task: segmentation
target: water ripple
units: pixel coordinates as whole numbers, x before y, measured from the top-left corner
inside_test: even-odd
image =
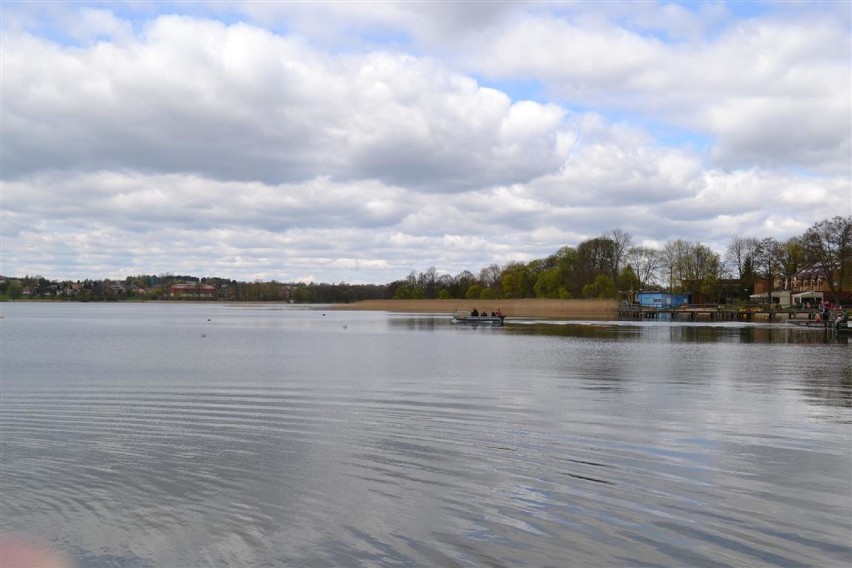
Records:
[[[507,330],[465,334],[449,326],[388,326],[386,318],[347,316],[347,333],[304,312],[251,312],[227,312],[234,330],[221,323],[204,344],[174,332],[194,325],[153,322],[138,334],[96,335],[112,353],[138,352],[128,367],[117,354],[86,360],[78,342],[65,341],[90,325],[73,318],[50,326],[18,327],[4,336],[0,407],[0,530],[39,536],[61,546],[85,566],[283,566],[350,565],[415,566],[633,566],[846,565],[852,561],[850,504],[852,460],[849,454],[850,386],[827,375],[812,375],[785,350],[760,351],[729,326],[688,334],[668,334],[665,327],[612,326],[604,333],[571,335],[568,323],[557,334]],[[796,345],[802,356],[836,369],[848,364],[844,345]],[[54,350],[25,351],[47,341]],[[690,356],[671,357],[673,349],[686,350]]]

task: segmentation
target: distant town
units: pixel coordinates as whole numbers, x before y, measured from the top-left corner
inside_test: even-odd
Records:
[[[774,239],[732,237],[723,256],[700,243],[677,240],[668,242],[661,250],[633,245],[632,235],[616,229],[572,247],[565,246],[546,258],[484,267],[476,273],[466,270],[451,276],[432,267],[387,284],[244,282],[221,277],[165,274],[128,276],[123,279],[52,280],[40,275],[0,276],[0,300],[103,301],[195,301],[329,303],[345,303],[381,299],[509,299],[532,298],[563,299],[612,299],[631,303],[639,290],[659,290],[688,296],[691,303],[761,302],[788,305],[824,300],[843,305],[852,304],[852,216],[831,218],[814,224],[803,235],[781,242]]]

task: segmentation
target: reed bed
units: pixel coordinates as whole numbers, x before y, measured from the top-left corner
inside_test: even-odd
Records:
[[[335,305],[334,309],[351,310],[366,310],[411,313],[443,313],[450,314],[456,311],[469,311],[475,308],[480,311],[495,312],[499,309],[508,317],[539,318],[592,318],[596,319],[616,317],[617,313],[617,302],[613,300],[575,300],[529,299],[475,300],[367,300],[350,304]]]

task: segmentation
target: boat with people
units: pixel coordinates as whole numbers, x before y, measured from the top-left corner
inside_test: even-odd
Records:
[[[465,311],[457,311],[452,314],[452,323],[457,324],[479,325],[502,326],[506,316],[499,310],[490,314],[484,311],[480,313],[475,309],[469,312]]]

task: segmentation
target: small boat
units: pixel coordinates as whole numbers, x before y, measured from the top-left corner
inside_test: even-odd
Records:
[[[456,324],[479,325],[502,326],[504,322],[505,316],[473,315],[467,312],[454,312],[452,318],[452,323]]]

